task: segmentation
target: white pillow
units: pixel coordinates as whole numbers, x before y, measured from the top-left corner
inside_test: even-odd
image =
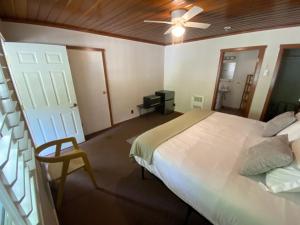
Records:
[[[300,169],[300,139],[298,139],[291,144],[292,150],[294,154],[295,158],[295,162],[296,162],[298,168]]]
[[[266,185],[268,189],[268,191],[275,193],[284,192],[300,192],[300,171],[295,164],[286,167],[274,169],[266,174]]]
[[[285,135],[286,133],[288,136],[289,142],[292,142],[300,138],[300,120],[297,120],[297,121],[281,131],[277,134],[277,136],[281,135]]]

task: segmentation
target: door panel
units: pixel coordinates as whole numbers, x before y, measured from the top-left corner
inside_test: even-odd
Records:
[[[105,73],[103,64],[102,53],[101,51],[90,50],[72,49],[68,49],[68,54],[73,77],[74,81],[74,84],[78,101],[79,110],[82,120],[84,132],[85,134],[89,134],[111,127],[111,123],[110,116],[108,99],[107,94],[107,89],[105,79]]]
[[[6,42],[5,45],[5,53],[7,56],[9,68],[11,72],[12,78],[26,118],[36,146],[38,146],[46,142],[67,137],[74,136],[79,143],[84,141],[84,137],[79,114],[78,107],[72,106],[77,103],[73,83],[65,46],[37,44],[17,43]]]
[[[64,72],[50,72],[51,81],[52,85],[54,88],[54,92],[57,104],[59,105],[63,104],[67,105],[72,103],[71,96],[69,95],[68,88],[66,84],[67,83]]]
[[[28,90],[29,98],[31,101],[31,102],[30,106],[33,108],[45,107],[49,106],[47,99],[46,94],[43,89],[44,83],[42,80],[42,74],[39,72],[24,72],[23,74],[25,82],[25,87],[22,87],[26,90],[27,89]],[[26,105],[23,106],[26,107]],[[28,107],[29,109],[29,104]]]

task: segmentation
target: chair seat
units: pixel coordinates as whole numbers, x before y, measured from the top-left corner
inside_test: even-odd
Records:
[[[67,175],[81,168],[84,168],[90,177],[96,189],[98,186],[96,180],[93,174],[92,169],[88,160],[86,153],[80,149],[77,142],[75,137],[70,137],[48,142],[43,144],[36,148],[35,155],[36,159],[40,162],[45,164],[47,168],[48,172],[48,177],[49,181],[54,181],[59,179],[59,185],[57,193],[56,202],[56,206],[58,210],[60,209],[62,204],[64,187]],[[55,145],[55,154],[53,155],[43,156],[39,155],[46,149]],[[66,151],[61,151],[62,144],[71,142],[74,150]]]
[[[52,181],[60,179],[62,175],[63,162],[59,162],[57,163],[49,163],[48,166],[48,170],[49,180]],[[85,164],[82,158],[76,158],[71,160],[68,168],[68,174],[69,174],[85,166]],[[60,154],[63,155],[67,155],[72,154],[76,152],[76,150],[75,150]]]

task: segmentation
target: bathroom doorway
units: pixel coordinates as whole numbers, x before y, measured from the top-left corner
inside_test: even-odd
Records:
[[[221,50],[219,68],[212,107],[213,110],[225,113],[246,117],[248,117],[256,85],[258,74],[259,74],[266,46],[256,46],[254,47],[250,47],[231,49],[225,49]]]
[[[294,44],[290,45],[281,45],[280,50],[277,61],[275,71],[271,85],[264,108],[262,113],[261,120],[267,121],[284,112],[289,111],[294,111],[298,112],[300,108],[300,44]]]

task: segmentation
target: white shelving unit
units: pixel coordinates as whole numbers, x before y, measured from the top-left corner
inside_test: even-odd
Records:
[[[37,201],[37,177],[34,153],[34,149],[25,123],[22,114],[18,108],[18,102],[11,87],[10,78],[5,74],[8,74],[7,65],[0,65],[0,224],[11,225],[43,225],[41,218],[40,208]],[[0,48],[0,56],[3,57],[5,56]]]

